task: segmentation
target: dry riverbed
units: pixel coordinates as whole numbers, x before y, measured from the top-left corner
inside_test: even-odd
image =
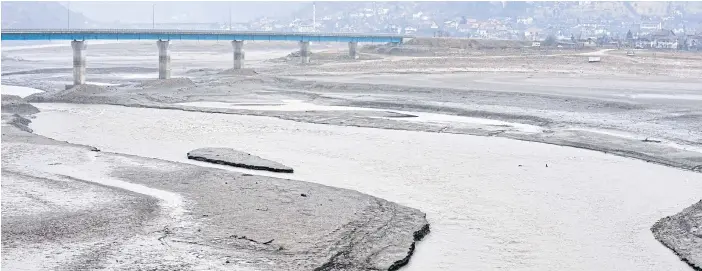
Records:
[[[2,62],[14,71],[3,75],[3,81],[49,91],[26,98],[35,103],[112,104],[113,105],[160,109],[156,114],[171,115],[162,109],[172,109],[184,113],[152,124],[155,127],[176,118],[188,119],[190,113],[215,122],[227,118],[199,112],[269,117],[305,123],[440,133],[492,136],[590,149],[674,167],[694,172],[669,171],[653,164],[648,175],[624,176],[643,171],[646,164],[633,166],[619,160],[599,158],[621,166],[602,172],[600,165],[574,172],[558,171],[557,176],[525,175],[547,183],[526,187],[505,170],[491,165],[501,164],[495,160],[484,171],[463,171],[434,165],[448,174],[427,178],[452,184],[449,190],[463,191],[461,195],[442,195],[440,200],[467,211],[456,215],[425,200],[407,200],[408,195],[389,193],[389,188],[379,189],[360,181],[357,184],[335,180],[321,167],[312,174],[308,168],[312,164],[272,159],[295,167],[295,176],[306,176],[304,179],[338,187],[351,188],[429,212],[434,231],[408,269],[469,269],[510,268],[528,270],[554,269],[561,265],[548,265],[557,260],[544,256],[545,250],[580,260],[561,263],[575,270],[605,269],[685,270],[661,244],[655,242],[649,228],[660,217],[668,216],[699,200],[702,170],[702,72],[698,55],[651,54],[639,52],[636,57],[627,57],[620,51],[475,54],[441,57],[416,57],[371,54],[359,61],[340,61],[339,52],[313,54],[313,65],[301,66],[293,59],[264,60],[279,58],[281,55],[261,55],[260,61],[253,61],[255,69],[239,72],[229,71],[221,58],[203,56],[188,62],[193,68],[174,69],[177,78],[164,81],[147,80],[154,64],[137,58],[117,68],[104,64],[89,74],[97,84],[63,90],[63,80],[69,80],[68,70],[45,70],[32,63],[57,49],[36,49],[34,60],[31,55],[12,52],[25,61]],[[168,144],[143,139],[141,150],[120,145],[118,137],[113,140],[91,138],[91,121],[103,118],[102,113],[88,118],[80,117],[104,111],[106,115],[114,114],[116,107],[79,107],[47,104],[38,118],[42,132],[61,140],[96,145],[111,142],[98,148],[166,160],[179,160],[149,147],[167,148]],[[559,221],[535,221],[468,196],[481,190],[458,180],[491,180],[506,187],[488,189],[478,194],[492,195],[492,191],[512,187],[517,190],[501,204],[515,205],[515,198],[524,198],[524,213],[558,213]],[[110,126],[120,123],[147,131],[146,115],[127,109],[113,118],[127,117],[127,120],[101,125],[101,129],[115,129],[111,134],[132,139],[135,135]],[[671,198],[663,199],[649,193],[625,194],[624,190],[640,186],[621,178],[631,178],[651,186],[646,191],[660,191],[659,181],[668,179]],[[570,240],[564,242],[567,248],[552,244],[550,238],[508,226],[512,215],[520,225],[534,225],[533,229],[555,227],[545,232]],[[576,179],[592,193],[582,198],[566,187],[553,188],[554,179]],[[490,157],[492,150],[511,158],[512,166],[520,168],[526,163],[516,158],[525,156],[500,147],[474,154],[483,157]],[[525,201],[534,198],[533,189],[546,189],[555,194],[552,203]],[[225,139],[226,131],[195,122],[190,124],[197,132],[223,133]],[[302,144],[286,138],[270,138],[278,143],[279,153],[285,153],[290,145]],[[593,226],[594,217],[609,217],[613,231]],[[75,122],[49,129],[42,118],[51,118],[53,122],[76,117]],[[580,208],[608,198],[607,204],[600,206],[606,214]],[[257,121],[246,122],[246,126],[277,134],[281,128],[257,127]],[[584,155],[579,152],[563,156],[572,157],[554,159],[574,163]],[[395,162],[385,165],[385,171],[408,163],[401,159],[387,158]],[[603,63],[586,64],[587,55],[602,55]],[[486,211],[505,216],[501,218],[475,213],[477,209],[490,205]],[[178,157],[194,148],[209,146],[209,141],[181,149]],[[567,210],[552,210],[548,204],[573,204]],[[394,184],[392,174],[370,175]],[[412,181],[424,171],[404,176],[401,170],[393,172]],[[544,169],[553,170],[555,160],[543,159]],[[607,239],[615,243],[586,242],[583,238]],[[628,212],[613,212],[611,206],[629,206]],[[328,157],[341,165],[343,152]],[[185,136],[188,132],[176,129],[173,122],[169,129]],[[505,235],[505,232],[519,232],[526,238]],[[90,61],[114,61],[102,55]],[[116,79],[115,74],[134,73],[135,75]],[[462,137],[451,138],[457,142],[473,141]],[[590,237],[581,236],[573,231],[590,232]],[[227,132],[244,135],[237,127]],[[571,231],[553,224],[570,225]],[[428,140],[414,145],[429,146]],[[468,248],[470,243],[485,249]],[[446,240],[462,240],[463,245]],[[216,127],[227,127],[231,120]],[[468,264],[460,258],[470,257]],[[295,135],[299,129],[286,132]],[[471,201],[466,207],[460,201]],[[540,252],[530,248],[544,247]],[[418,180],[405,185],[418,185]],[[218,53],[224,49],[212,47]]]
[[[196,269],[219,270],[313,270],[394,270],[408,263],[417,242],[429,233],[429,225],[423,212],[353,191],[304,182],[266,177],[101,151],[97,148],[58,141],[33,134],[27,126],[29,114],[21,115],[3,111],[2,140],[2,269],[47,270],[103,269],[108,270],[192,270]],[[30,106],[16,96],[2,102],[25,107],[6,106],[24,112]]]

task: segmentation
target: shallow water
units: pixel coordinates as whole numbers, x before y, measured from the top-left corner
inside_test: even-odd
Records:
[[[192,149],[203,147],[230,147],[295,167],[294,177],[327,185],[353,189],[426,211],[433,231],[419,244],[407,270],[692,270],[654,239],[648,228],[660,218],[676,213],[700,199],[702,192],[702,175],[592,151],[500,138],[307,124],[271,118],[96,105],[37,104],[42,111],[30,126],[35,132],[60,140],[91,145],[104,150],[190,163],[185,154]]]
[[[44,167],[44,170],[51,173],[89,181],[95,183],[106,186],[114,187],[141,194],[153,197],[161,201],[162,207],[168,211],[171,218],[178,219],[182,217],[185,212],[183,208],[183,203],[180,195],[176,193],[161,190],[138,184],[131,183],[110,177],[109,174],[112,169],[110,165],[104,162],[98,162],[94,157],[94,153],[87,159],[91,162],[85,164],[73,165],[68,166],[64,165],[55,165],[48,167]]]
[[[33,88],[17,86],[2,85],[0,90],[0,94],[5,95],[15,95],[23,98],[32,94],[39,93],[43,92],[43,91]]]
[[[573,128],[569,128],[566,130],[577,131],[582,131],[599,134],[629,139],[638,140],[640,141],[645,140],[650,140],[659,141],[660,143],[673,148],[689,151],[702,153],[702,148],[700,147],[683,144],[680,144],[663,139],[643,136],[632,133],[608,129],[584,128],[575,127]]]
[[[638,99],[638,98],[645,99],[663,99],[684,100],[697,100],[702,101],[702,95],[696,95],[688,94],[690,95],[680,94],[673,95],[663,94],[633,94],[635,95],[630,95],[631,98]]]

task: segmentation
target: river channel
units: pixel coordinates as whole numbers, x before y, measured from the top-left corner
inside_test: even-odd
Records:
[[[659,218],[676,213],[700,199],[702,184],[700,174],[586,150],[501,138],[309,124],[273,118],[99,105],[55,104],[35,104],[41,110],[30,126],[36,133],[59,140],[95,146],[102,150],[209,166],[208,164],[187,160],[186,152],[199,147],[230,147],[283,163],[296,169],[294,175],[274,175],[356,190],[422,210],[427,213],[433,231],[419,244],[407,270],[692,270],[670,251],[654,239],[649,229]]]

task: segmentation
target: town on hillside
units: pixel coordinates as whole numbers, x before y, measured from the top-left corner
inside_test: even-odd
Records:
[[[702,36],[702,16],[691,16],[679,7],[667,7],[663,15],[639,15],[632,19],[636,2],[623,2],[624,7],[629,7],[629,14],[619,15],[581,12],[572,16],[578,8],[585,9],[599,3],[583,2],[568,2],[564,3],[544,2],[549,4],[533,7],[532,13],[541,15],[492,16],[450,15],[444,10],[437,9],[425,11],[418,7],[399,9],[388,4],[363,5],[354,10],[348,7],[341,12],[336,9],[320,9],[318,4],[290,19],[276,19],[265,17],[246,23],[231,24],[223,23],[216,25],[217,28],[244,31],[309,32],[393,33],[415,36],[481,39],[533,41],[532,44],[540,46],[555,46],[565,48],[600,47],[681,50],[700,51]]]

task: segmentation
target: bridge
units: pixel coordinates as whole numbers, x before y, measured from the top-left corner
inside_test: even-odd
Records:
[[[222,30],[171,30],[149,29],[78,29],[74,30],[64,29],[3,29],[0,35],[2,41],[17,40],[44,40],[48,41],[57,40],[65,40],[70,41],[73,49],[73,67],[74,85],[80,85],[85,83],[86,67],[86,58],[85,51],[87,47],[86,41],[91,40],[155,40],[159,51],[159,79],[170,79],[170,41],[185,40],[212,41],[231,41],[233,48],[233,69],[243,69],[245,56],[244,49],[244,41],[294,41],[300,44],[300,57],[303,64],[310,63],[310,53],[309,46],[310,42],[347,42],[349,47],[349,55],[353,60],[358,58],[357,46],[358,42],[375,43],[402,43],[408,36],[389,34],[326,33],[263,32],[245,32]]]

